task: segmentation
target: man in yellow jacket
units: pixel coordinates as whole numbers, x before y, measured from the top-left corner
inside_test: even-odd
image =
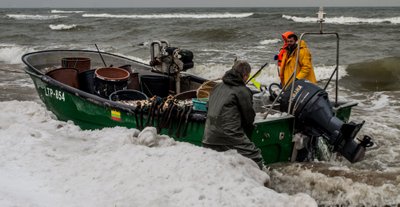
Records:
[[[298,38],[295,34],[288,35],[286,51],[283,56],[281,64],[280,77],[282,86],[284,86],[291,82],[294,79],[306,79],[312,83],[316,83],[317,82],[312,64],[311,55],[309,50],[306,44],[303,40],[298,44],[297,42]],[[296,63],[297,49],[298,51],[297,47],[300,47],[299,54],[297,69],[296,73],[293,78],[290,79],[294,71]]]

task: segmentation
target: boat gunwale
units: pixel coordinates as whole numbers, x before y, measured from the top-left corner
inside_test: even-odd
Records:
[[[136,107],[120,103],[91,94],[82,90],[75,88],[60,82],[52,78],[33,66],[27,59],[30,55],[43,53],[60,52],[81,52],[98,53],[97,51],[85,50],[45,50],[41,51],[38,51],[25,54],[22,56],[22,60],[26,66],[23,68],[26,73],[30,75],[34,76],[49,85],[54,86],[59,88],[65,92],[67,92],[73,96],[80,97],[94,104],[103,106],[109,108],[117,109],[125,112],[129,114],[135,114]],[[262,121],[260,120],[254,123],[262,123],[266,121],[275,121],[283,119],[291,118],[294,116],[287,116],[280,117],[276,117],[268,119]],[[116,55],[109,53],[101,52],[104,54],[110,55],[116,57],[121,58],[138,63],[144,66],[150,66],[145,64],[122,56]],[[192,78],[198,79],[198,81],[208,80],[195,75],[187,74]],[[155,74],[155,75],[166,76],[166,74],[162,74],[150,71],[151,72]]]
[[[36,74],[31,71],[28,70],[29,66],[24,68],[25,72],[30,75],[34,76],[47,84],[60,88],[61,90],[70,94],[73,96],[84,98],[86,100],[97,105],[119,109],[125,111],[129,113],[135,113],[135,107],[126,105],[97,96],[78,89],[72,87],[62,83],[49,77],[45,75],[40,75]]]
[[[21,58],[24,64],[32,68],[34,71],[43,75],[45,75],[43,72],[37,69],[31,64],[29,62],[27,59],[29,56],[37,54],[41,54],[55,52],[80,52],[95,53],[99,54],[99,51],[88,50],[80,49],[69,50],[61,49],[56,49],[54,50],[44,50],[32,52],[24,54]],[[119,58],[120,58],[131,61],[143,66],[149,67],[150,66],[146,64],[129,58],[111,53],[105,52],[100,52],[100,54],[103,54],[113,56]]]
[[[88,101],[102,106],[116,108],[125,111],[129,113],[135,113],[135,107],[126,105],[97,96],[93,94],[88,93],[84,91],[70,86],[60,82],[48,76],[28,62],[27,58],[30,56],[36,54],[41,54],[55,52],[81,52],[98,53],[97,51],[85,50],[44,50],[42,51],[38,51],[24,54],[21,58],[25,65],[24,70],[27,74],[34,76],[44,82],[50,85],[58,87],[74,96],[81,97]],[[101,53],[116,57],[125,59],[142,65],[149,66],[145,64],[122,56],[103,52]],[[158,75],[163,75],[162,73]]]
[[[84,52],[98,54],[100,53],[97,51],[81,49],[74,49],[70,50],[62,49],[56,49],[54,50],[44,50],[27,53],[22,56],[21,59],[25,65],[29,66],[31,69],[40,74],[45,75],[42,71],[37,69],[32,64],[31,65],[27,59],[30,56],[36,54],[46,53],[57,52]],[[149,72],[156,74],[154,75],[158,75],[169,76],[165,73],[160,73],[156,71],[151,71],[151,66],[145,63],[140,62],[136,60],[130,59],[130,58],[115,54],[106,52],[100,52],[102,54],[103,54],[120,58],[130,61],[142,66],[146,67],[146,70],[147,68]],[[191,77],[195,79],[195,81],[200,82],[208,81],[208,79],[203,78],[199,76],[189,73],[185,72],[182,72],[186,75]]]

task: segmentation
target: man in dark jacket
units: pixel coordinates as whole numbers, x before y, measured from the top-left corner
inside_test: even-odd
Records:
[[[218,151],[226,151],[230,149],[237,150],[238,153],[255,161],[262,170],[263,165],[263,160],[260,151],[248,137],[251,133],[253,129],[253,125],[255,114],[252,104],[252,93],[246,86],[246,82],[249,77],[251,69],[250,65],[245,61],[240,61],[235,61],[235,62],[231,70],[226,72],[222,79],[223,83],[218,84],[213,90],[209,98],[207,118],[203,140],[203,146]]]

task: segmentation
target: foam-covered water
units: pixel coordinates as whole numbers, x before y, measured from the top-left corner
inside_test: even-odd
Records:
[[[327,23],[336,24],[372,24],[383,23],[400,24],[400,16],[393,17],[387,18],[367,18],[349,17],[341,16],[339,17],[329,17],[325,19],[326,24]],[[314,23],[318,21],[318,18],[314,17],[302,17],[286,15],[282,15],[283,18],[295,21],[295,22],[310,23]]]
[[[111,14],[103,13],[101,14],[83,14],[82,17],[106,18],[122,18],[143,19],[163,19],[180,18],[184,18],[203,19],[224,18],[244,18],[253,15],[253,13],[201,13],[195,14],[197,13],[183,13],[161,14],[147,14],[137,15],[133,14],[131,15],[123,15]]]
[[[56,25],[52,24],[50,24],[49,27],[50,29],[55,30],[70,30],[75,28],[78,26],[75,24],[70,25],[60,24]]]
[[[35,51],[32,48],[25,46],[16,45],[12,44],[0,44],[0,61],[7,64],[15,64],[22,63],[21,58],[22,54]]]
[[[59,10],[53,9],[55,10],[51,10],[51,13],[59,13],[63,14],[78,13],[82,13],[86,11],[78,10]]]
[[[251,170],[251,164],[244,162],[243,166],[236,165],[239,159],[237,155],[214,153],[211,158],[201,153],[213,153],[187,144],[161,146],[153,139],[144,139],[140,142],[129,142],[134,138],[128,138],[135,131],[119,128],[90,131],[82,131],[70,123],[56,121],[41,105],[32,81],[22,70],[21,56],[28,52],[50,49],[95,49],[95,43],[104,51],[119,54],[145,63],[149,62],[149,45],[153,40],[166,39],[174,46],[194,51],[195,68],[186,71],[210,79],[220,78],[231,67],[235,57],[250,61],[254,74],[265,62],[270,63],[256,80],[266,85],[278,81],[276,63],[273,59],[282,45],[281,34],[289,29],[295,32],[318,32],[319,28],[314,15],[319,8],[234,8],[102,9],[0,9],[0,26],[7,29],[0,32],[0,116],[1,152],[6,162],[0,162],[0,195],[4,206],[53,206],[63,202],[67,206],[81,205],[85,196],[95,195],[84,203],[88,206],[105,205],[113,206],[126,203],[149,206],[174,202],[187,206],[195,205],[199,202],[205,205],[241,205],[243,200],[253,206],[278,205],[290,198],[300,205],[311,205],[310,198],[301,194],[290,197],[277,194],[260,187],[260,172]],[[340,36],[339,87],[339,100],[359,102],[358,106],[353,108],[351,120],[358,122],[367,121],[359,134],[372,136],[376,144],[367,153],[364,161],[354,164],[338,158],[325,162],[271,165],[271,189],[287,194],[307,193],[321,205],[368,206],[398,205],[400,201],[400,126],[397,119],[400,115],[399,62],[400,56],[398,18],[398,8],[389,8],[325,8],[327,15],[325,30],[338,32]],[[319,85],[323,86],[331,75],[336,63],[335,39],[327,38],[306,37]],[[219,199],[203,191],[211,189],[202,184],[203,177],[193,172],[210,163],[212,167],[203,169],[205,174],[216,177],[213,181],[211,193],[228,192]],[[237,185],[218,190],[224,180],[214,173],[230,171],[239,175],[226,174],[229,183]],[[156,201],[151,202],[145,194],[131,195],[132,186],[158,196]],[[167,175],[171,177],[171,182],[179,183],[174,176],[183,176],[185,184],[176,189],[165,181]],[[145,159],[163,159],[163,163],[153,162],[154,167],[147,167]],[[185,177],[184,173],[196,174],[198,183]],[[113,200],[106,200],[110,192],[119,192]],[[175,173],[164,175],[152,174],[163,170]],[[140,143],[153,143],[156,147],[148,148]],[[334,88],[329,85],[328,90],[333,100]],[[150,173],[151,177],[135,174],[139,168],[142,174]],[[142,186],[143,180],[152,180],[149,185]],[[199,159],[186,158],[193,152]],[[178,149],[185,153],[186,157],[175,153]],[[151,191],[148,186],[164,186]],[[74,163],[81,155],[84,162]],[[127,172],[114,171],[122,166]],[[75,185],[83,187],[83,191],[78,190]],[[193,192],[200,194],[194,200]],[[294,204],[288,201],[285,206]],[[27,102],[16,102],[11,100],[19,100]],[[171,167],[168,163],[181,168]],[[109,181],[115,175],[117,179]],[[138,159],[134,153],[140,154]],[[275,199],[272,203],[267,199]]]
[[[266,45],[278,43],[283,41],[282,40],[276,38],[274,39],[263,40],[259,42],[261,43],[259,44]]]
[[[49,20],[54,19],[65,18],[68,16],[56,15],[37,15],[19,14],[7,14],[6,16],[13,19],[20,20]]]

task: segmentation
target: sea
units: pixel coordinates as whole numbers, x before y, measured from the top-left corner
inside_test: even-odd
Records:
[[[231,67],[235,58],[247,60],[255,73],[263,64],[269,63],[257,80],[266,85],[278,81],[277,72],[277,64],[274,57],[282,46],[281,34],[288,30],[299,34],[321,32],[316,13],[320,8],[308,8],[103,8],[99,9],[83,8],[0,9],[0,101],[4,104],[13,104],[15,100],[25,102],[14,107],[25,107],[31,103],[42,104],[28,75],[24,73],[21,56],[30,52],[55,49],[83,49],[96,50],[95,43],[101,51],[122,55],[147,64],[150,59],[149,45],[152,41],[167,40],[172,46],[190,50],[194,53],[194,68],[186,71],[208,79],[219,78]],[[335,35],[305,35],[304,38],[311,52],[313,64],[319,85],[323,87],[327,82],[336,66],[337,46],[339,46],[339,86],[338,97],[339,101],[358,102],[357,106],[353,108],[351,120],[357,122],[366,121],[359,134],[372,136],[376,145],[368,149],[364,160],[353,164],[339,157],[326,161],[318,161],[303,163],[282,163],[269,166],[271,179],[270,188],[277,192],[289,194],[306,193],[323,206],[400,206],[400,91],[400,7],[328,7],[324,9],[326,17],[322,27],[324,32],[335,32],[339,34],[339,45]],[[327,89],[333,101],[335,95],[335,77]]]

